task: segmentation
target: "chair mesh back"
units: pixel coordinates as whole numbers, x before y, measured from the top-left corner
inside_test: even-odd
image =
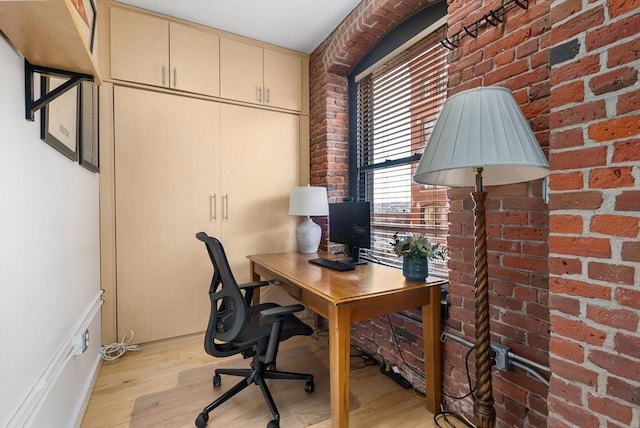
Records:
[[[205,349],[209,354],[219,356],[228,355],[230,350],[229,342],[233,341],[243,329],[246,322],[247,305],[230,268],[229,263],[222,245],[218,239],[209,236],[202,231],[195,236],[200,240],[205,243],[214,271],[209,291],[211,306],[211,311],[205,339]]]

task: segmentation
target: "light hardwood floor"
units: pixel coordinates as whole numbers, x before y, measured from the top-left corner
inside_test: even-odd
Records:
[[[229,367],[230,363],[248,366],[249,361],[236,357],[224,359],[214,359],[205,353],[202,344],[203,336],[199,334],[142,345],[140,351],[127,353],[117,361],[103,362],[81,428],[112,428],[157,426],[172,427],[192,427],[200,410],[220,393],[211,386],[211,372],[205,367],[214,363]],[[350,426],[354,428],[387,427],[397,428],[404,427],[428,428],[435,427],[433,416],[426,409],[423,397],[409,390],[405,390],[380,373],[377,366],[365,367],[361,359],[353,358],[351,372],[351,401]],[[313,337],[297,337],[282,343],[279,356],[287,355],[300,366],[304,360],[316,365],[316,391],[312,394],[306,394],[302,383],[298,385],[284,381],[286,388],[270,383],[273,395],[281,413],[281,427],[288,428],[310,426],[316,428],[330,427],[328,385],[322,383],[328,381],[328,347],[325,332],[316,332]],[[241,426],[245,428],[265,427],[271,416],[256,385],[251,386],[210,414],[208,428]],[[320,400],[314,407],[321,410],[312,415],[316,419],[300,416],[309,413],[309,399]],[[200,387],[188,383],[189,373],[204,378]],[[223,387],[235,384],[238,378],[223,377]],[[138,419],[139,409],[152,415],[150,419]],[[257,398],[247,401],[239,396],[253,394]],[[279,369],[287,370],[285,363],[279,361]],[[171,394],[176,391],[174,399]]]

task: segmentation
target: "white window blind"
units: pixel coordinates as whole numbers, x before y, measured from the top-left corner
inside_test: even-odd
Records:
[[[446,246],[448,204],[446,187],[420,185],[411,180],[446,96],[447,81],[446,58],[447,52],[439,42],[446,36],[446,25],[444,25],[357,82],[357,137],[358,199],[370,201],[372,205],[372,247],[368,252],[369,257],[382,263],[401,266],[401,259],[396,256],[391,245],[394,234],[419,233],[427,234],[431,241]],[[446,275],[446,263],[434,261],[431,265],[431,272]]]

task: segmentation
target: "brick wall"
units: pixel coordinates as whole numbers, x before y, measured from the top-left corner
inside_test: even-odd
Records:
[[[528,10],[510,10],[503,25],[481,29],[477,38],[463,37],[460,47],[449,54],[449,94],[477,86],[497,85],[511,88],[545,152],[551,154],[550,204],[543,203],[541,182],[488,188],[487,214],[492,339],[510,346],[517,354],[544,365],[549,364],[554,372],[549,389],[543,383],[515,369],[505,374],[494,371],[493,384],[498,426],[638,426],[640,345],[638,316],[640,297],[640,251],[638,227],[640,200],[638,85],[639,19],[636,0],[568,0],[564,1],[530,0]],[[347,193],[347,106],[346,75],[360,59],[389,29],[432,1],[364,0],[311,56],[310,65],[311,184],[326,185],[334,202]],[[449,253],[451,318],[445,324],[446,331],[474,341],[472,207],[468,189],[451,189]],[[369,352],[382,354],[387,362],[400,363],[396,340],[409,367],[402,366],[405,375],[418,384],[422,361],[420,324],[405,317],[395,315],[362,323],[352,329],[354,342]],[[464,359],[467,348],[449,339],[443,346],[443,392],[463,396],[468,390]],[[501,3],[497,1],[448,0],[450,36]],[[450,408],[472,414],[471,400],[445,400]]]
[[[638,75],[640,71],[640,12],[638,2],[618,0],[588,2],[567,0],[553,3],[550,12],[551,36],[550,165],[553,172],[550,177],[549,225],[550,317],[551,326],[550,365],[553,372],[548,399],[549,411],[548,425],[556,427],[640,426],[640,243],[640,169],[640,93]]]
[[[506,345],[518,355],[543,365],[548,365],[549,330],[547,248],[548,226],[548,210],[542,195],[542,181],[487,188],[488,196],[486,204],[489,288],[491,311],[491,340]],[[496,27],[489,26],[480,29],[477,38],[463,37],[459,48],[449,54],[449,95],[477,86],[502,86],[511,89],[544,151],[548,152],[550,87],[548,62],[550,41],[549,1],[530,1],[527,10],[517,8],[505,14],[505,23]],[[446,323],[445,331],[475,341],[473,242],[473,202],[469,195],[470,189],[450,189],[450,235],[448,240],[450,277],[449,296],[451,317]],[[519,370],[512,370],[506,373],[494,371],[492,375],[493,390],[498,426],[506,427],[525,426],[539,427],[546,426],[547,408],[546,404],[547,388],[545,384]],[[469,348],[447,340],[443,354],[444,393],[460,397],[469,391],[464,358]],[[448,16],[450,37],[500,4],[496,2],[449,1]],[[473,415],[473,403],[470,397],[463,401],[446,398],[448,407]],[[473,353],[469,361],[472,373],[475,367]]]

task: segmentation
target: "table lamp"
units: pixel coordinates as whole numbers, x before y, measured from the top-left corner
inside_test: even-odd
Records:
[[[419,183],[457,187],[476,187],[471,194],[474,201],[474,260],[476,375],[476,399],[474,405],[474,418],[478,427],[495,427],[495,413],[491,379],[490,339],[485,207],[486,193],[483,189],[483,180],[485,185],[499,185],[537,180],[548,175],[548,163],[524,116],[509,89],[497,87],[483,87],[460,92],[447,99],[439,116],[414,175],[414,180]]]
[[[320,243],[322,231],[320,226],[312,221],[310,216],[324,216],[328,215],[328,201],[326,188],[322,187],[301,186],[293,188],[290,196],[289,211],[289,215],[306,216],[306,219],[299,224],[296,229],[296,235],[298,251],[304,254],[316,253]]]

